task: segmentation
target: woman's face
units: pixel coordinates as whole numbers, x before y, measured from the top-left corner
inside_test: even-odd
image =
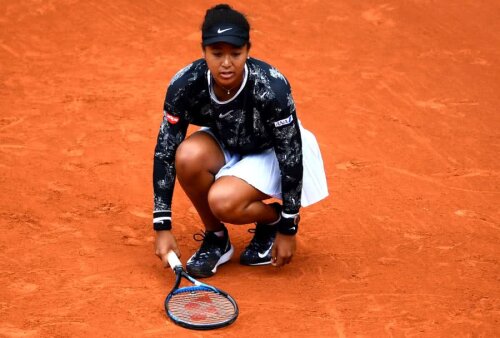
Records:
[[[243,78],[244,66],[248,56],[248,45],[246,44],[240,48],[227,43],[222,42],[206,46],[204,50],[204,57],[207,63],[209,69],[216,83],[220,86],[226,89],[232,89],[240,85]]]

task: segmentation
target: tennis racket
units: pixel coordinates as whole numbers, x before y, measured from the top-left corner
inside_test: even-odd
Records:
[[[184,270],[182,264],[174,252],[170,251],[167,257],[170,266],[176,275],[175,285],[168,295],[165,300],[165,310],[168,317],[176,324],[189,329],[206,330],[219,328],[227,326],[235,321],[239,313],[238,307],[234,299],[225,292],[215,287],[200,282],[187,274]],[[192,284],[184,287],[180,287],[182,277],[186,279]]]

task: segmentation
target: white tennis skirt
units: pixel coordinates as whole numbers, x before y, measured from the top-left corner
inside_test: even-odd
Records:
[[[265,194],[278,199],[282,199],[281,179],[281,173],[274,149],[269,149],[257,154],[243,155],[233,153],[226,149],[209,128],[203,126],[200,130],[208,133],[218,142],[224,154],[226,163],[216,175],[216,179],[225,176],[234,176],[243,180]],[[301,206],[306,207],[320,201],[328,196],[328,190],[325,172],[323,162],[318,143],[315,137],[312,133],[300,126],[301,130],[303,157],[303,184],[301,198]]]

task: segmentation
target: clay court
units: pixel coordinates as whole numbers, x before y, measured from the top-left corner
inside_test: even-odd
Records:
[[[273,64],[290,79],[301,122],[317,136],[325,160],[330,198],[303,210],[296,257],[286,268],[239,266],[238,255],[252,237],[247,226],[228,225],[237,254],[208,281],[230,293],[239,302],[240,316],[232,326],[210,332],[190,331],[173,325],[164,314],[163,302],[175,279],[154,254],[152,223],[152,160],[168,81],[179,69],[201,56],[199,29],[206,9],[217,1],[98,1],[56,0],[2,1],[0,7],[0,337],[494,337],[500,336],[500,64],[500,3],[496,1],[376,1],[321,1],[317,0],[230,2],[249,17],[252,27],[252,56]],[[182,251],[183,263],[198,248],[191,235],[202,229],[199,218],[178,184],[174,196],[174,231]]]

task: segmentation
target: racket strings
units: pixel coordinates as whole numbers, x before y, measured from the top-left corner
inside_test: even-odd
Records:
[[[227,298],[224,295],[208,290],[189,288],[187,291],[180,289],[173,295],[168,302],[168,311],[178,320],[187,323],[191,323],[197,325],[217,324],[226,322],[234,318],[236,311],[235,305]]]

